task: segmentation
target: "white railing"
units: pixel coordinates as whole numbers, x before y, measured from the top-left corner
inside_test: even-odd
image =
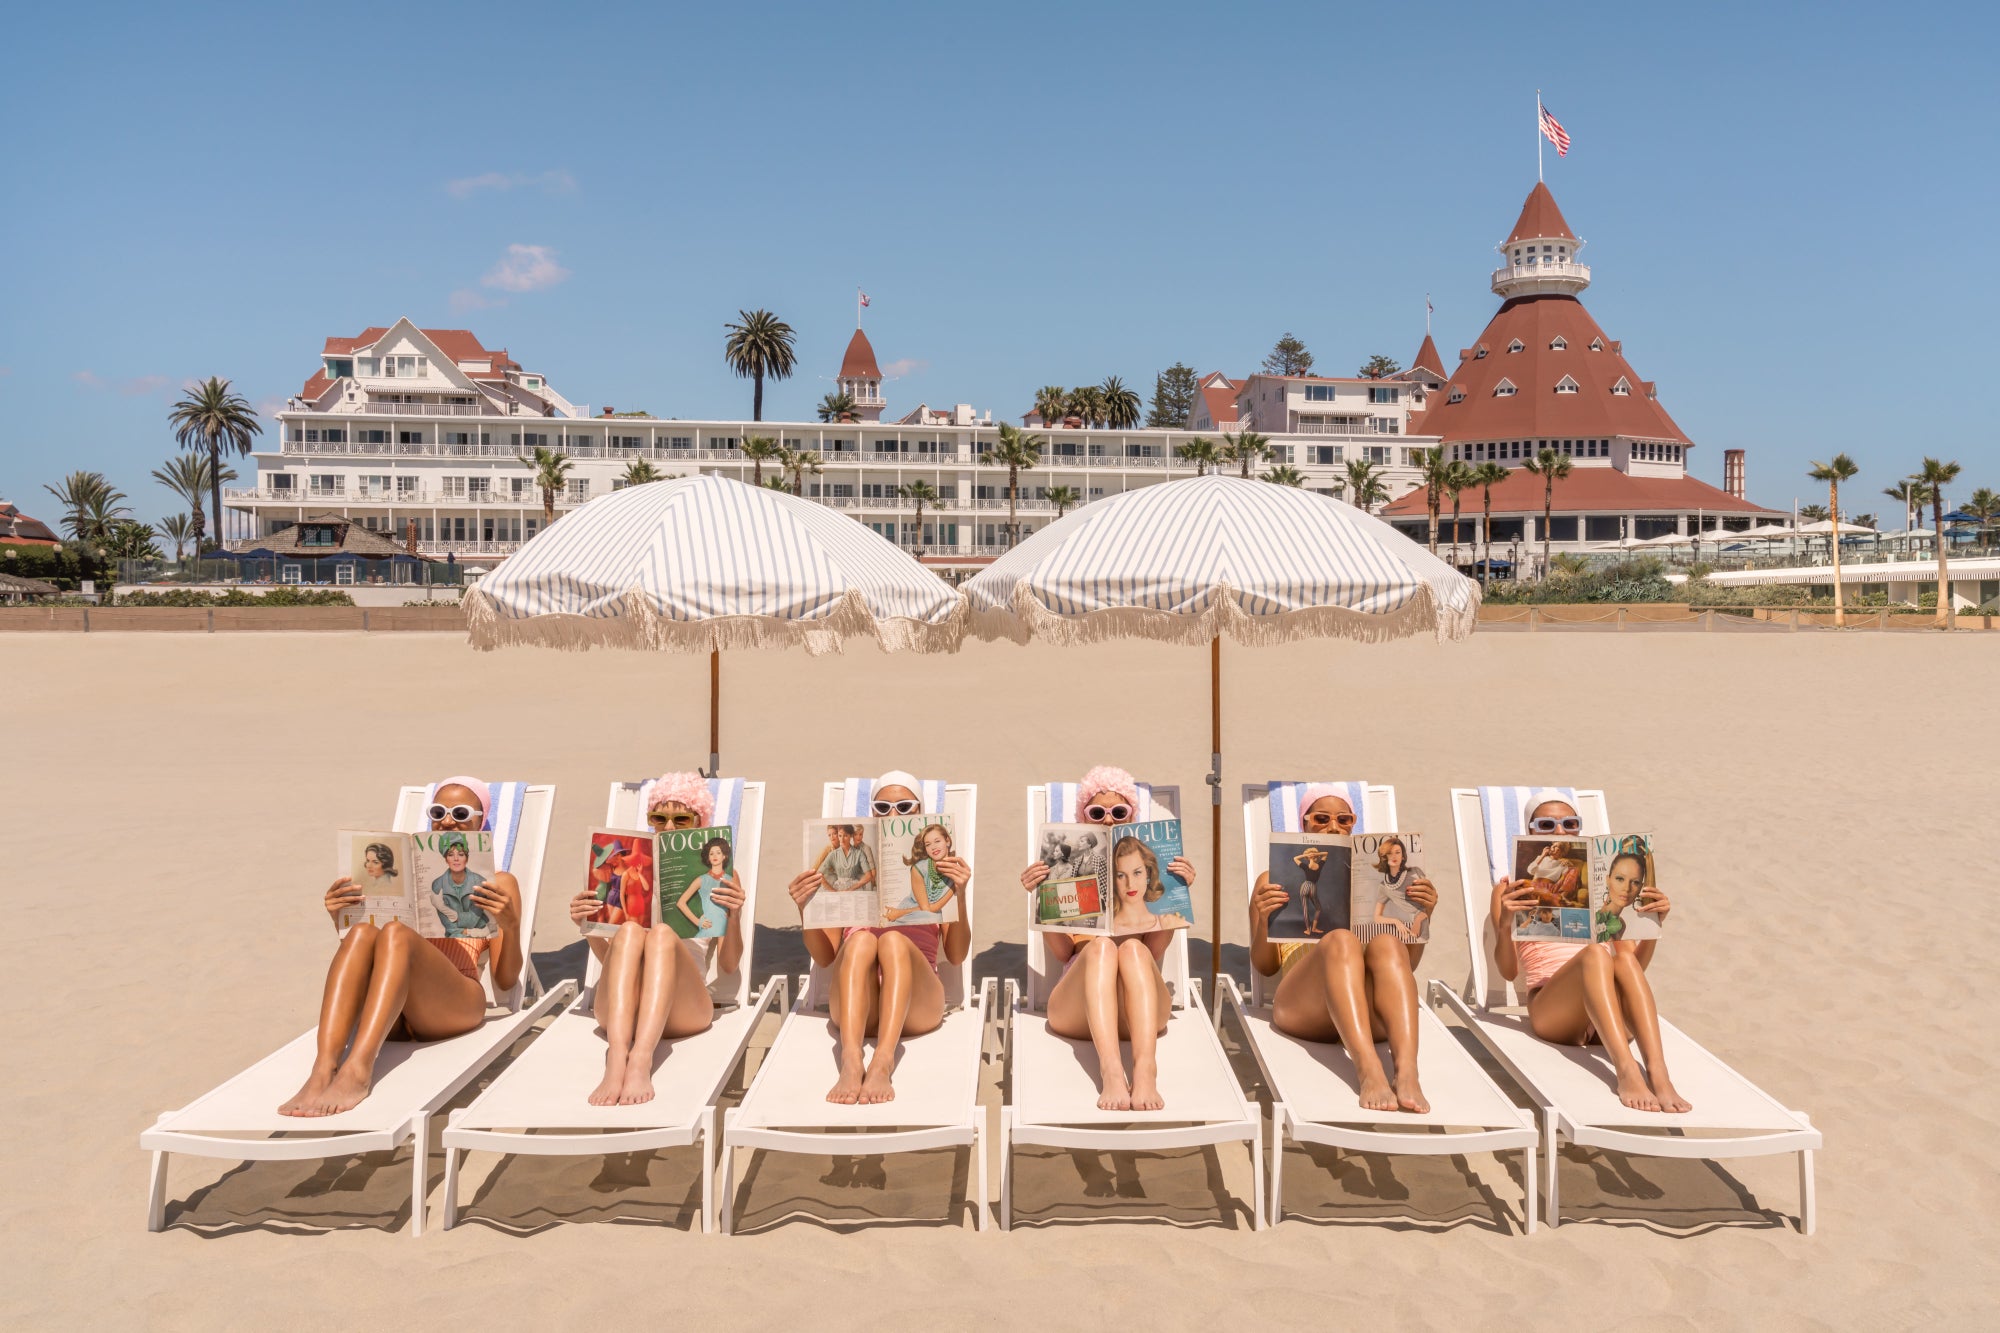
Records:
[[[1590,266],[1574,261],[1559,261],[1531,264],[1510,264],[1494,269],[1490,281],[1496,286],[1502,283],[1539,279],[1579,280],[1585,282],[1590,281]]]
[[[462,417],[467,416],[505,416],[497,407],[488,407],[482,404],[446,404],[369,402],[356,405],[352,412],[359,415]]]

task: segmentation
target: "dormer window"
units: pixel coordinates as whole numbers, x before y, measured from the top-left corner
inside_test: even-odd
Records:
[[[1629,396],[1631,388],[1628,378],[1622,377],[1612,386],[1611,393],[1616,396]]]
[[[1595,352],[1604,350],[1605,345],[1603,338],[1599,337],[1593,339],[1589,345],[1588,350]]]
[[[1568,344],[1562,336],[1559,335],[1551,340],[1549,346],[1551,351],[1559,351],[1566,350]]]
[[[1502,378],[1493,390],[1494,396],[1514,396],[1517,392],[1516,387],[1509,379]]]
[[[1572,376],[1565,375],[1555,386],[1555,393],[1560,394],[1576,394],[1580,388]]]
[[[1463,389],[1455,386],[1448,397],[1448,403],[1457,403],[1463,401],[1465,395]]]
[[[1474,351],[1474,359],[1484,359],[1487,355],[1487,349],[1482,345],[1476,345]]]
[[[1507,350],[1510,354],[1518,353],[1524,350],[1524,344],[1518,339],[1514,339],[1509,344]]]

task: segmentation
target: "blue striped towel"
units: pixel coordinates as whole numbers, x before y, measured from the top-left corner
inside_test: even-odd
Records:
[[[871,801],[875,778],[851,777],[844,781],[840,814],[844,818],[858,818],[873,817]],[[943,813],[944,809],[947,783],[943,780],[920,780],[918,792],[925,813]]]
[[[1052,781],[1047,783],[1049,817],[1048,823],[1075,823],[1080,821],[1076,807],[1079,783],[1072,781]],[[1150,784],[1137,782],[1137,809],[1129,823],[1147,822],[1155,819]]]
[[[1314,784],[1304,782],[1272,780],[1268,785],[1271,828],[1273,832],[1295,833],[1302,831],[1302,814],[1300,798],[1308,785],[1323,785],[1336,787],[1355,813],[1356,821],[1353,832],[1358,833],[1366,832],[1365,783],[1358,781],[1348,781]]]

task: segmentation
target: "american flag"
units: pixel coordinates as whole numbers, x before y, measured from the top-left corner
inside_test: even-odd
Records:
[[[1557,149],[1559,157],[1566,155],[1570,142],[1570,135],[1545,106],[1540,106],[1540,131]]]
[[[866,307],[870,306],[870,299],[864,291],[859,294],[859,303],[862,307]]]

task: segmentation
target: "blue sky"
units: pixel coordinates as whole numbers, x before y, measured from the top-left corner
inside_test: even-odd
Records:
[[[960,401],[1015,417],[1038,385],[1121,377],[1145,393],[1168,363],[1245,373],[1289,329],[1335,374],[1382,350],[1407,362],[1421,337],[1427,291],[1447,361],[1490,317],[1493,253],[1533,181],[1536,87],[1575,139],[1547,176],[1596,273],[1585,302],[1697,443],[1695,473],[1718,482],[1724,447],[1747,447],[1752,496],[1775,505],[1813,496],[1806,460],[1849,451],[1870,497],[1932,452],[1966,463],[1965,485],[2000,485],[1983,349],[2000,285],[1990,248],[2000,197],[1995,15],[1985,6],[1578,6],[1548,12],[1482,5],[956,6],[449,7],[35,6],[10,21],[11,67],[0,88],[13,190],[0,222],[0,495],[53,519],[44,484],[79,466],[104,470],[149,520],[172,504],[147,474],[174,449],[164,413],[183,381],[218,373],[260,405],[280,403],[314,369],[323,338],[394,320],[472,329],[581,402],[688,418],[748,415],[750,390],[721,364],[722,327],[742,307],[768,306],[798,329],[801,373],[767,391],[767,417],[801,418],[830,386],[862,286],[892,410]]]

